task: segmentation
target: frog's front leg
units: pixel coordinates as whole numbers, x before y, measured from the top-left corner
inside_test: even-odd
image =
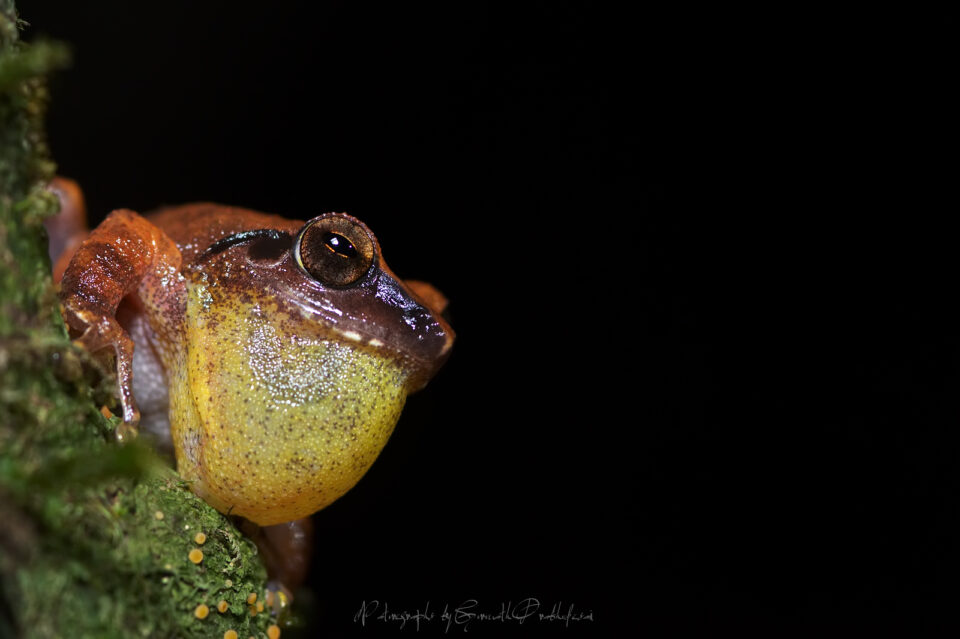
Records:
[[[94,229],[77,249],[63,274],[60,295],[62,313],[74,342],[94,355],[110,370],[110,352],[117,380],[118,398],[121,404],[123,424],[117,435],[122,438],[135,435],[139,414],[132,388],[133,362],[133,340],[116,319],[117,308],[127,295],[137,295],[147,310],[177,306],[183,283],[179,272],[181,257],[178,248],[168,236],[147,220],[133,211],[117,210],[110,214],[102,224]]]

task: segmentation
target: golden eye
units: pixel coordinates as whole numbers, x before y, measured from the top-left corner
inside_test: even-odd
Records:
[[[295,257],[299,266],[309,275],[324,285],[339,287],[349,286],[362,278],[370,269],[374,261],[375,245],[369,230],[356,219],[341,214],[326,214],[308,222],[299,233],[294,249]]]
[[[347,238],[342,235],[328,231],[323,234],[323,243],[328,249],[338,255],[343,259],[349,259],[357,256],[357,250]]]

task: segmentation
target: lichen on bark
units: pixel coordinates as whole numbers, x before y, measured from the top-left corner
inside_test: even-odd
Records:
[[[116,445],[111,431],[117,423],[102,416],[97,407],[110,397],[109,379],[104,381],[89,358],[70,344],[59,316],[42,221],[57,210],[57,202],[45,189],[55,170],[44,137],[45,76],[68,63],[66,46],[53,42],[22,43],[19,37],[20,23],[12,0],[0,0],[0,636],[37,637],[218,637],[232,627],[241,637],[264,636],[272,621],[266,611],[254,615],[245,600],[251,591],[263,596],[267,575],[252,543],[229,520],[195,497],[168,464],[143,445]],[[202,549],[202,562],[190,561],[190,550]],[[195,612],[201,603],[210,609],[203,620]],[[207,536],[201,546],[194,537],[200,531]],[[224,613],[216,608],[222,599],[229,605]]]

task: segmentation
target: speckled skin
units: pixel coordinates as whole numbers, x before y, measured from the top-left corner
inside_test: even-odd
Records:
[[[389,437],[404,405],[408,373],[395,358],[384,358],[372,350],[334,339],[322,324],[304,324],[295,309],[285,308],[268,295],[254,295],[245,300],[220,287],[200,281],[188,283],[186,346],[187,364],[171,379],[172,423],[181,476],[195,482],[195,491],[218,510],[239,514],[264,526],[304,517],[329,504],[352,487],[371,465]]]
[[[210,204],[197,204],[163,210],[147,219],[130,211],[114,211],[79,247],[64,270],[61,292],[64,316],[77,342],[95,354],[113,354],[125,427],[134,433],[140,418],[133,376],[150,368],[133,364],[134,344],[142,361],[154,357],[162,366],[168,393],[152,403],[168,398],[170,428],[179,472],[206,501],[223,512],[238,515],[265,526],[302,518],[329,504],[350,489],[373,463],[391,433],[408,393],[422,387],[446,359],[455,336],[440,314],[446,300],[428,284],[400,282],[385,265],[373,234],[374,261],[360,280],[344,288],[325,286],[300,267],[290,245],[305,223],[251,211]],[[281,240],[224,241],[246,231],[277,230]],[[358,220],[340,215],[365,233],[370,233]]]

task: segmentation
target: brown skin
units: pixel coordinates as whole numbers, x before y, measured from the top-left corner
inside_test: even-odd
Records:
[[[326,214],[306,223],[243,209],[205,203],[168,208],[145,218],[129,210],[116,210],[79,244],[76,236],[83,226],[82,194],[75,185],[58,179],[51,187],[63,200],[63,218],[48,225],[54,244],[65,251],[54,269],[61,282],[62,312],[73,339],[116,372],[123,425],[117,436],[135,436],[141,417],[138,400],[146,407],[144,418],[158,431],[170,427],[179,470],[198,494],[216,508],[266,526],[256,537],[264,550],[273,579],[291,588],[302,579],[309,552],[303,518],[349,489],[370,466],[392,430],[406,394],[422,388],[447,358],[455,335],[441,315],[447,299],[428,283],[400,281],[384,263],[376,238],[359,220],[343,214]]]

